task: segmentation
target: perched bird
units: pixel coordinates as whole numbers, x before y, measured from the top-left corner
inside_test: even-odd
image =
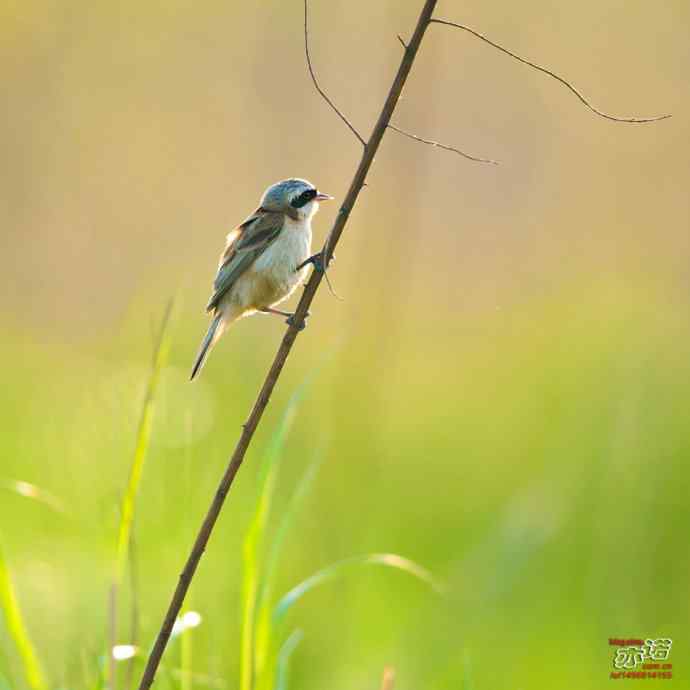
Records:
[[[212,295],[206,308],[214,317],[202,342],[191,373],[191,380],[195,377],[203,365],[209,351],[231,323],[244,316],[259,312],[287,316],[289,324],[293,314],[276,309],[276,305],[288,298],[304,278],[307,264],[311,262],[319,269],[318,255],[310,256],[312,236],[311,219],[318,209],[321,201],[332,199],[329,195],[320,192],[308,181],[292,177],[272,185],[264,193],[258,209],[240,225],[228,234],[225,250],[221,256]]]

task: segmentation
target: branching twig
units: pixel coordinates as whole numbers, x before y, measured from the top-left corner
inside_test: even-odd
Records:
[[[308,32],[308,1],[304,0],[304,34],[305,54],[309,72],[314,85],[317,91],[327,103],[347,126],[360,142],[364,146],[366,146],[366,142],[349,120],[336,106],[333,102],[322,89],[319,84],[316,77],[311,61],[309,49]]]
[[[389,123],[387,127],[415,141],[456,153],[468,159],[473,161],[498,165],[498,161],[473,156],[461,150],[433,140],[426,139],[401,129],[394,125]]]
[[[178,614],[230,488],[243,461],[248,448],[311,304],[323,278],[323,273],[313,270],[293,317],[285,334],[246,423],[242,426],[240,437],[183,569],[149,657],[138,690],[148,690],[152,684]],[[331,257],[365,181],[411,69],[433,12],[437,0],[425,0],[414,32],[400,63],[398,70],[368,142],[361,140],[365,147],[359,164],[323,250],[325,265]]]
[[[450,21],[441,19],[433,18],[429,22],[454,27],[463,30],[469,33],[516,60],[533,68],[553,78],[562,84],[567,88],[589,109],[594,113],[606,119],[618,122],[633,123],[645,123],[658,121],[671,117],[670,114],[663,115],[644,118],[638,117],[619,117],[608,114],[600,110],[593,105],[584,97],[580,91],[564,78],[552,71],[531,61],[519,56],[511,51],[489,39],[489,38],[477,31],[465,25]]]
[[[148,660],[138,690],[147,690],[151,687],[176,619],[228,493],[244,458],[289,354],[302,327],[309,308],[324,277],[324,272],[312,271],[296,310],[263,383],[247,421],[243,425],[239,439],[185,564]],[[437,0],[425,0],[413,34],[407,45],[396,74],[369,140],[365,141],[321,89],[315,77],[308,52],[307,1],[305,0],[305,50],[310,74],[319,93],[347,125],[364,146],[361,159],[344,200],[322,250],[323,265],[327,266],[365,182],[366,178],[395,109],[427,28],[433,22],[457,27],[470,32],[507,54],[559,80],[578,96],[584,104],[602,117],[630,122],[640,122],[663,118],[616,118],[596,110],[568,82],[549,71],[517,56],[464,26],[442,20],[431,20]],[[436,142],[430,142],[417,138],[425,143],[442,146]],[[455,149],[451,149],[462,155],[467,155]]]

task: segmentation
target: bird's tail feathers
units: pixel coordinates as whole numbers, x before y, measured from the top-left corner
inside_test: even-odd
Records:
[[[208,330],[201,344],[191,373],[190,380],[194,379],[203,366],[209,351],[221,334],[223,329],[218,330],[221,323],[222,315],[218,313],[214,318],[210,325]]]

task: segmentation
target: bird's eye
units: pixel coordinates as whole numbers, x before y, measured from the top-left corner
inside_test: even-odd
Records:
[[[316,197],[317,193],[317,189],[308,189],[303,192],[291,201],[291,206],[294,208],[300,208]]]

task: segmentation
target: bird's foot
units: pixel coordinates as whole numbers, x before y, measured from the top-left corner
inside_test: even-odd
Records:
[[[288,317],[292,316],[292,313],[276,309],[269,307],[265,307],[257,309],[262,313],[271,314]]]
[[[302,331],[306,326],[306,319],[310,316],[310,312],[308,311],[300,324],[297,324],[295,320],[295,313],[290,314],[286,320],[286,324],[290,326],[295,326],[298,331]]]
[[[298,271],[300,270],[309,264],[313,265],[315,271],[324,275],[325,269],[323,254],[321,251],[309,257],[298,266],[296,270]],[[330,258],[329,264],[336,259],[334,255]]]

